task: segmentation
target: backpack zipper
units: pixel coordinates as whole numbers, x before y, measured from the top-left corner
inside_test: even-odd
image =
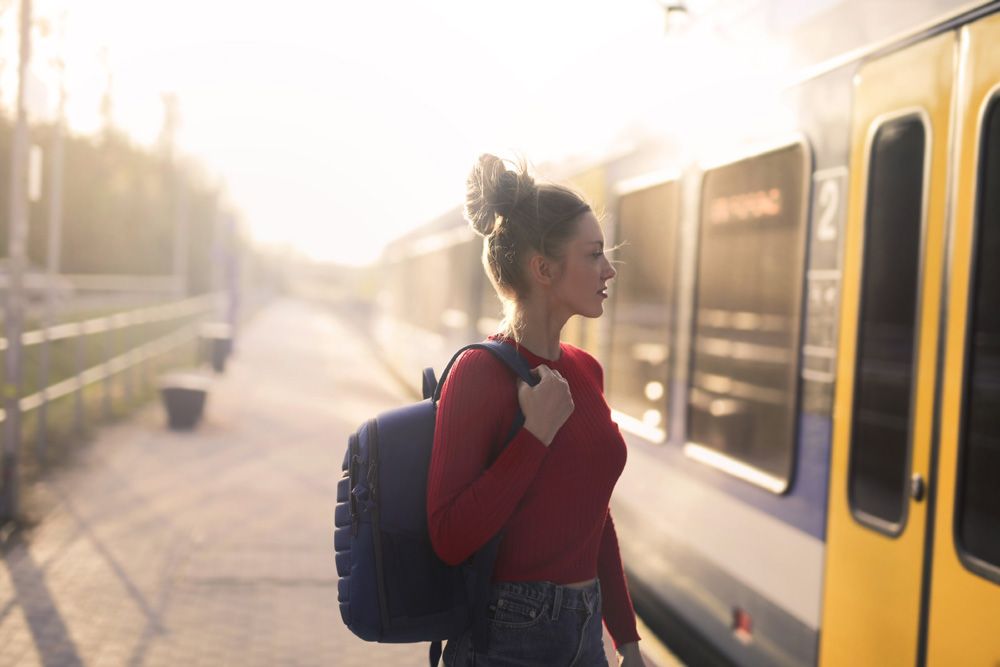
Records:
[[[359,461],[359,442],[357,433],[351,435],[349,439],[348,458],[345,473],[349,480],[347,501],[351,520],[351,531],[352,537],[357,537],[360,519],[357,498],[354,492],[357,481],[357,476],[356,471]]]
[[[378,454],[377,419],[372,419],[368,421],[369,441],[369,460],[368,479],[371,497],[371,508],[377,587],[379,598],[379,609],[383,632],[387,631],[389,626],[388,606],[386,596],[383,568],[382,542],[380,528],[378,476]]]

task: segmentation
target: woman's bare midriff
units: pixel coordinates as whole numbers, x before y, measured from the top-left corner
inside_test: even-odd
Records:
[[[569,588],[574,588],[576,589],[589,587],[591,585],[596,581],[596,578],[588,580],[564,585]]]

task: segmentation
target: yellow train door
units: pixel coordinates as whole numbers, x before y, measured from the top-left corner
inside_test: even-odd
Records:
[[[937,480],[927,665],[1000,666],[1000,48],[1000,16],[992,16],[961,29],[957,174],[946,312],[946,325]]]
[[[848,218],[845,238],[837,385],[835,395],[828,524],[820,650],[820,665],[915,665],[917,660],[928,519],[927,484],[932,475],[931,456],[941,287],[947,207],[949,139],[953,85],[957,61],[956,34],[951,31],[863,65],[855,81]]]

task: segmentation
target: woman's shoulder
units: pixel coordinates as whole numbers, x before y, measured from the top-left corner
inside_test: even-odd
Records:
[[[455,361],[445,383],[453,379],[463,385],[475,385],[487,388],[496,386],[497,381],[509,376],[511,373],[504,363],[487,350],[480,348],[473,348],[463,352]]]
[[[482,348],[472,348],[462,352],[454,364],[455,368],[475,369],[480,371],[501,370],[505,368],[504,363],[497,358],[492,352]]]
[[[474,348],[464,351],[455,361],[443,382],[441,389],[441,404],[447,406],[459,406],[460,411],[476,415],[487,421],[513,410],[517,400],[516,384],[511,371],[487,350]]]

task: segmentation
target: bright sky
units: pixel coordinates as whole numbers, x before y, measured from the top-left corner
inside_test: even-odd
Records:
[[[663,39],[663,12],[654,0],[523,0],[337,1],[110,0],[34,0],[34,15],[56,25],[47,38],[35,37],[34,76],[51,83],[47,94],[35,88],[36,106],[54,108],[56,98],[50,64],[54,47],[64,44],[70,125],[78,132],[92,132],[100,126],[100,102],[111,72],[114,123],[143,144],[155,143],[163,121],[162,93],[176,92],[181,111],[180,150],[198,159],[226,187],[227,197],[259,241],[287,244],[314,257],[352,263],[372,261],[387,241],[462,201],[465,175],[479,152],[520,152],[535,163],[590,152],[609,143],[628,115],[625,92],[608,83],[636,78],[621,73],[636,66],[638,50]],[[15,89],[17,0],[2,0],[0,89],[6,108],[11,109]]]
[[[744,45],[734,59],[707,29],[665,40],[663,11],[656,0],[384,0],[380,2],[293,0],[268,3],[250,0],[33,0],[35,18],[50,25],[47,37],[35,30],[32,97],[40,115],[51,114],[57,99],[52,57],[61,48],[66,66],[69,123],[76,132],[93,132],[101,126],[100,106],[110,73],[114,124],[145,145],[155,144],[163,122],[163,93],[176,93],[180,109],[179,149],[197,160],[224,188],[229,203],[258,241],[288,246],[316,258],[360,265],[374,260],[386,242],[462,202],[467,172],[480,152],[525,156],[535,164],[608,151],[627,125],[707,127],[713,137],[732,123],[709,115],[730,113],[732,99],[741,99],[741,114],[762,95],[712,83],[720,71],[749,86],[781,56],[763,55],[768,65],[753,64],[747,54],[767,54],[769,44]],[[0,0],[0,98],[10,111],[16,90],[17,0]],[[738,0],[744,33],[756,0]],[[727,0],[689,0],[692,14]]]

